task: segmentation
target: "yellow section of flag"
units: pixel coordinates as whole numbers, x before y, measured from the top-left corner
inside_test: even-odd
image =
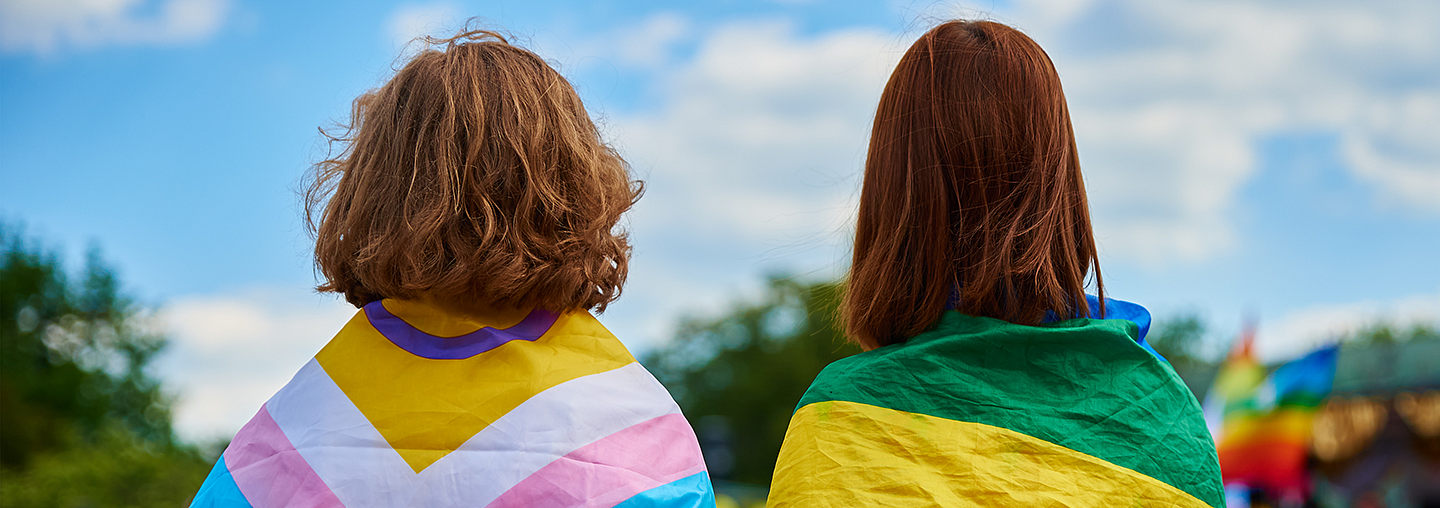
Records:
[[[1012,430],[845,401],[829,401],[810,404],[798,410],[792,418],[777,466],[768,505],[773,508],[824,506],[958,506],[982,507],[1055,505],[1076,507],[1127,506],[1208,507],[1201,500],[1164,482],[1098,458]]]
[[[316,357],[318,363],[377,430],[417,473],[462,445],[468,439],[533,396],[565,381],[622,367],[635,361],[628,351],[586,311],[563,313],[545,334],[535,341],[514,340],[467,359],[433,360],[414,355],[393,344],[370,324],[364,312],[358,313]]]

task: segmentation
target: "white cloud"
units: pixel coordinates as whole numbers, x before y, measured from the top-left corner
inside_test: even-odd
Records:
[[[1418,324],[1440,325],[1440,292],[1432,294],[1421,294],[1385,301],[1373,300],[1314,306],[1290,312],[1272,321],[1262,321],[1257,331],[1255,344],[1257,356],[1270,362],[1295,358],[1320,345],[1333,342],[1346,334],[1377,323],[1390,323],[1402,327]]]
[[[693,59],[657,78],[664,83],[659,106],[645,113],[617,116],[615,124],[621,144],[637,168],[648,174],[652,191],[634,218],[637,228],[685,229],[694,234],[763,243],[787,235],[806,235],[843,227],[851,211],[848,207],[865,149],[865,138],[878,94],[901,49],[894,37],[866,30],[837,31],[813,38],[799,37],[787,23],[768,22],[725,25],[705,38]]]
[[[602,44],[607,42],[614,45],[614,52],[622,63],[636,66],[653,67],[664,63],[668,60],[670,47],[678,41],[684,38],[692,28],[688,20],[672,13],[660,13],[651,16],[639,27],[618,32],[607,36]]]
[[[218,32],[230,10],[229,0],[161,0],[157,3],[146,0],[0,0],[0,48],[7,52],[22,52],[48,55],[65,48],[83,49],[109,45],[163,45],[188,43],[206,40]]]
[[[1050,52],[1066,86],[1101,240],[1108,253],[1157,264],[1209,259],[1236,247],[1234,207],[1237,194],[1257,170],[1257,145],[1269,136],[1293,132],[1329,132],[1341,135],[1343,157],[1356,177],[1377,185],[1377,201],[1414,213],[1431,214],[1440,208],[1440,38],[1440,4],[1429,2],[1241,2],[1112,0],[1069,2],[1064,10],[1038,0],[1022,2],[1009,18]]]
[[[904,47],[896,37],[871,29],[838,30],[813,37],[799,34],[791,24],[773,21],[731,23],[703,32],[692,58],[654,69],[657,88],[640,111],[612,115],[609,124],[624,154],[647,184],[647,192],[629,219],[635,232],[636,252],[627,293],[607,317],[623,338],[643,347],[669,332],[673,317],[687,312],[714,312],[727,300],[741,294],[754,294],[764,269],[822,270],[842,263],[870,121],[885,80]],[[631,329],[643,337],[623,337]]]
[[[1109,257],[1171,265],[1211,259],[1238,247],[1236,196],[1258,169],[1257,145],[1268,136],[1295,131],[1337,133],[1356,176],[1374,184],[1400,208],[1428,213],[1436,208],[1437,144],[1436,78],[1440,76],[1440,36],[1428,27],[1440,23],[1440,8],[1412,3],[1148,2],[1137,0],[1072,0],[1059,4],[1034,0],[998,15],[1032,34],[1052,54],[1067,88],[1102,246]],[[630,220],[637,244],[630,289],[605,320],[648,337],[621,337],[643,345],[669,328],[668,318],[690,308],[712,310],[732,294],[754,290],[758,270],[779,267],[811,273],[842,267],[869,125],[884,81],[913,36],[857,27],[805,35],[781,21],[732,22],[716,26],[659,12],[630,27],[601,29],[579,42],[547,44],[580,67],[593,57],[627,66],[651,85],[631,111],[611,111],[605,125],[649,188]],[[402,5],[389,18],[387,32],[398,44],[462,20],[454,3]]]
[[[618,78],[621,72],[628,77],[643,76],[648,78],[667,74],[676,66],[686,65],[676,59],[683,48],[697,41],[704,33],[693,20],[674,12],[663,11],[650,14],[632,24],[604,27],[594,32],[583,32],[564,25],[519,36],[515,42],[539,55],[573,80],[573,84],[581,89],[606,85],[598,82],[593,74],[589,75],[591,79],[579,80],[569,74],[576,69],[586,70],[592,73],[600,69],[600,76]]]
[[[1359,176],[1376,183],[1386,192],[1386,196],[1396,198],[1403,204],[1440,212],[1440,142],[1440,88],[1427,92],[1419,92],[1375,104],[1364,112],[1361,119],[1344,132],[1344,154]]]
[[[422,36],[447,37],[454,34],[449,31],[458,29],[465,19],[459,5],[453,2],[443,1],[434,3],[416,4],[404,4],[393,10],[386,23],[386,34],[396,48],[403,47],[415,39]]]
[[[1258,147],[1271,136],[1300,132],[1333,132],[1341,141],[1340,152],[1356,178],[1374,184],[1380,206],[1425,215],[1440,209],[1440,32],[1440,4],[1396,1],[1359,4],[1336,2],[1145,2],[1141,0],[1075,0],[1062,3],[1034,0],[1000,13],[963,11],[969,17],[995,17],[1023,28],[1049,51],[1061,73],[1073,113],[1099,238],[1107,256],[1157,266],[1188,265],[1240,249],[1238,195],[1260,169]],[[658,92],[638,111],[612,116],[612,126],[625,154],[648,181],[649,191],[631,219],[638,239],[632,287],[614,313],[623,323],[636,314],[671,316],[684,309],[713,310],[730,294],[754,291],[735,277],[775,265],[805,272],[841,267],[869,125],[884,80],[915,33],[903,36],[877,29],[853,28],[803,36],[783,22],[748,22],[691,30],[700,41],[692,57],[652,69]],[[669,25],[651,19],[634,33]],[[598,47],[620,61],[623,49]],[[651,323],[639,327],[649,333],[664,327]]]
[[[310,358],[355,314],[356,310],[342,301],[301,290],[255,289],[234,294],[200,295],[179,298],[161,310],[159,319],[172,342],[170,350],[158,364],[159,375],[170,385],[181,389],[174,416],[177,433],[184,439],[194,441],[231,436]]]
[[[1365,4],[1263,2],[1145,2],[1137,0],[1075,0],[1058,8],[1051,2],[1024,2],[1001,18],[1028,31],[1053,55],[1067,88],[1102,246],[1108,256],[1160,266],[1205,261],[1239,248],[1236,197],[1259,169],[1258,147],[1267,137],[1294,132],[1333,132],[1342,140],[1341,153],[1356,177],[1377,186],[1377,201],[1404,211],[1427,214],[1440,209],[1440,42],[1439,32],[1425,28],[1440,24],[1440,8],[1409,2]],[[633,218],[637,232],[665,231],[689,238],[792,251],[797,242],[821,240],[833,245],[850,220],[869,122],[883,82],[911,37],[867,29],[846,29],[802,37],[782,22],[732,23],[703,33],[694,57],[656,71],[661,98],[643,112],[616,116],[613,125],[628,158],[649,178],[650,191]],[[798,269],[814,269],[826,262],[811,256]],[[656,17],[641,27],[675,26]]]

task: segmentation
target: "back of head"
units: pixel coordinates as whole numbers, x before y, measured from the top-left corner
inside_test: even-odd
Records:
[[[493,31],[467,31],[447,40],[429,41],[434,46],[413,57],[387,84],[354,100],[348,133],[330,139],[344,147],[339,154],[317,164],[307,191],[306,214],[316,235],[315,261],[325,280],[318,290],[342,293],[356,307],[383,298],[440,297],[504,307],[541,307],[557,310],[603,308],[618,296],[627,274],[629,247],[626,234],[615,229],[619,218],[640,197],[640,184],[632,180],[624,160],[604,142],[571,85],[534,53],[512,45]]]
[[[902,58],[886,86],[876,114],[865,169],[850,277],[842,311],[849,336],[867,349],[895,343],[926,330],[949,305],[967,314],[992,317],[1022,324],[1037,324],[1048,310],[1066,318],[1090,313],[1083,293],[1087,273],[1093,266],[1097,289],[1103,291],[1071,123],[1057,73],[1045,52],[1032,40],[1013,28],[993,22],[953,21],[938,26],[921,37]]]

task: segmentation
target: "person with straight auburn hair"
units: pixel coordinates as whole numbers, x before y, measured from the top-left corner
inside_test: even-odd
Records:
[[[840,313],[848,337],[867,351],[828,365],[801,399],[790,423],[772,481],[769,506],[1225,506],[1215,448],[1197,402],[1167,362],[1144,342],[1151,316],[1137,304],[1105,298],[1072,126],[1058,75],[1047,54],[1029,37],[1006,25],[985,21],[951,21],[924,33],[902,57],[880,97],[865,165],[851,266]],[[1086,281],[1092,279],[1096,296],[1086,295]]]
[[[466,30],[449,39],[432,40],[383,86],[356,99],[345,134],[329,138],[344,149],[316,165],[307,193],[306,212],[316,233],[315,262],[324,279],[317,289],[340,294],[360,311],[235,436],[196,495],[193,507],[578,507],[582,506],[715,507],[715,500],[696,436],[668,392],[593,315],[618,297],[626,277],[630,247],[617,222],[639,197],[641,189],[616,151],[606,144],[570,84],[538,56],[487,30]]]

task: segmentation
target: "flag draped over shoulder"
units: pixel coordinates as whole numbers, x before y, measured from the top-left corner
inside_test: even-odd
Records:
[[[1197,402],[1168,364],[1142,344],[1140,325],[1125,319],[1076,319],[1030,327],[952,311],[946,312],[935,329],[899,344],[876,349],[832,363],[818,376],[793,415],[776,468],[770,496],[770,507],[809,506],[1223,506],[1224,497],[1215,450]]]
[[[557,314],[539,309],[506,328],[482,326],[415,303],[387,300],[366,305],[235,437],[194,499],[193,507],[472,507],[714,507],[714,498],[695,435],[668,392],[586,311]]]

